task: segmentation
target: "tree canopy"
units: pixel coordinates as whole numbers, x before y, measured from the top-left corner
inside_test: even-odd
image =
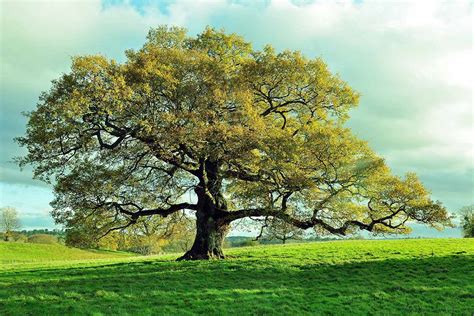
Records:
[[[359,96],[348,84],[332,73],[320,58],[310,59],[295,51],[276,52],[270,45],[257,51],[240,36],[209,28],[194,37],[188,36],[184,28],[162,26],[151,30],[143,47],[138,50],[126,50],[126,62],[120,63],[100,55],[73,57],[71,70],[53,82],[50,90],[42,94],[36,109],[30,113],[26,135],[17,141],[28,149],[28,155],[19,159],[20,165],[33,164],[35,177],[54,184],[53,216],[59,224],[90,219],[101,224],[104,232],[133,225],[140,217],[170,215],[185,209],[196,214],[196,240],[183,259],[201,259],[223,256],[221,245],[232,221],[248,217],[273,217],[302,229],[312,228],[321,233],[345,235],[361,229],[374,232],[407,232],[406,221],[415,221],[438,227],[450,222],[446,210],[439,202],[434,202],[415,174],[409,173],[403,178],[392,175],[384,161],[344,126],[350,110],[357,105]]]

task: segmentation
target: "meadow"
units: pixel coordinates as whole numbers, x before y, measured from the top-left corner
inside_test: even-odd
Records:
[[[19,264],[29,264],[34,266],[35,263],[43,264],[58,261],[84,260],[93,259],[107,259],[133,256],[133,254],[125,252],[110,251],[104,250],[84,250],[75,248],[67,247],[61,244],[44,244],[22,243],[14,243],[0,242],[0,267],[4,268],[11,264],[15,268],[19,266]]]
[[[23,244],[24,247],[38,247],[28,252],[14,244],[0,243],[0,315],[180,315],[202,314],[209,315],[267,315],[274,314],[297,315],[471,315],[474,311],[474,239],[417,239],[411,240],[370,240],[321,242],[226,249],[227,260],[180,262],[173,261],[178,255],[138,257],[122,253],[87,251],[72,249],[60,251],[61,255],[47,255],[50,245]],[[43,252],[41,258],[33,254]]]

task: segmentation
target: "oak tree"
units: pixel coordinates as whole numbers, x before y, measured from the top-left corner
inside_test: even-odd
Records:
[[[295,51],[276,52],[270,45],[257,51],[240,36],[209,28],[192,38],[182,28],[162,26],[150,31],[142,49],[126,51],[126,62],[120,63],[100,55],[74,57],[70,71],[53,82],[50,90],[42,94],[36,109],[30,113],[26,135],[17,141],[28,149],[28,154],[19,160],[20,165],[32,164],[35,178],[54,184],[53,215],[57,223],[86,220],[102,223],[104,232],[131,226],[145,216],[167,216],[183,210],[195,213],[196,235],[192,246],[181,259],[223,258],[222,244],[232,222],[247,217],[273,217],[302,229],[313,229],[332,234],[345,235],[359,230],[407,232],[407,220],[440,227],[449,221],[445,208],[438,202],[432,201],[428,192],[413,173],[403,178],[392,175],[383,160],[344,126],[350,110],[357,105],[359,96],[348,84],[332,73],[320,58],[310,59]]]

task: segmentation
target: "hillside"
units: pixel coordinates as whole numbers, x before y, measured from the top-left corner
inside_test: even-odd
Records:
[[[470,315],[474,309],[474,239],[434,239],[430,240],[387,240],[337,241],[227,249],[228,259],[219,261],[175,262],[175,256],[140,258],[119,258],[107,260],[89,260],[79,265],[73,261],[59,263],[44,268],[38,261],[36,268],[19,263],[6,270],[0,269],[0,315],[43,314],[105,314],[109,315],[124,314],[144,315],[161,314],[252,315],[275,314],[298,315],[322,314],[337,315],[389,315],[412,314],[435,315],[443,314]]]
[[[45,244],[23,243],[14,243],[0,242],[0,265],[10,264],[33,263],[40,263],[55,261],[86,260],[93,259],[108,259],[126,257],[133,256],[128,253],[108,251],[98,250],[84,250],[68,247],[58,244]]]

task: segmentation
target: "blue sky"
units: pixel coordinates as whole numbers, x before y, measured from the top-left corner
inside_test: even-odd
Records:
[[[100,53],[120,61],[124,59],[124,49],[140,47],[150,27],[165,24],[185,26],[195,35],[208,25],[241,34],[257,48],[269,43],[278,49],[300,50],[309,57],[320,56],[352,86],[362,94],[360,106],[351,113],[352,117],[348,124],[358,136],[368,141],[375,151],[384,156],[394,172],[401,175],[409,171],[415,171],[437,199],[443,201],[451,211],[473,203],[473,97],[472,93],[473,69],[472,5],[470,1],[255,1],[178,1],[35,1],[1,1],[0,149],[0,205],[17,207],[25,227],[52,227],[49,202],[52,198],[51,187],[31,179],[31,170],[20,171],[10,159],[24,153],[11,139],[24,133],[26,121],[20,112],[33,110],[40,92],[48,89],[51,80],[68,71],[71,56]]]

